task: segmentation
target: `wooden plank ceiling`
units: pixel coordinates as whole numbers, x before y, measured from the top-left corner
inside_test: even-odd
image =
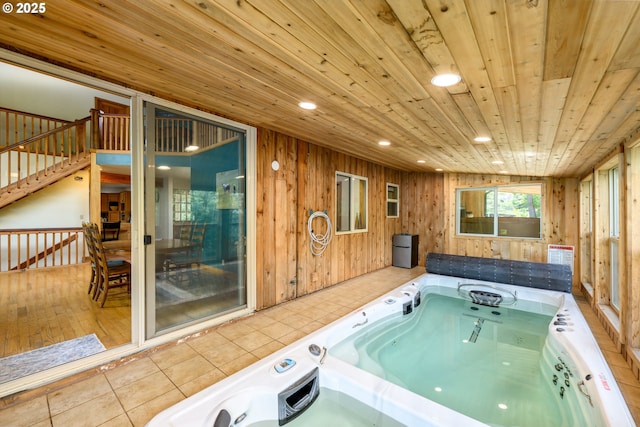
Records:
[[[2,47],[260,127],[269,128],[352,155],[402,170],[483,173],[542,176],[582,176],[623,141],[638,137],[640,119],[640,2],[612,0],[202,0],[191,1],[47,0],[45,13],[31,15],[3,13],[0,37]],[[437,88],[429,82],[436,73],[453,71],[461,74],[462,82],[450,88]],[[314,101],[319,107],[312,112],[299,109],[298,101]],[[479,144],[472,140],[477,135],[491,135],[492,142]],[[391,147],[378,146],[379,140],[391,141]]]

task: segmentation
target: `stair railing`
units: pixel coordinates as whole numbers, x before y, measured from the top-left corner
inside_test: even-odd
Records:
[[[15,143],[0,147],[0,159],[2,163],[0,181],[0,188],[6,188],[11,186],[13,190],[29,184],[33,180],[38,180],[51,174],[68,165],[76,162],[88,154],[87,131],[87,125],[90,121],[91,116],[83,118]]]
[[[217,125],[210,123],[206,123],[186,118],[158,117],[155,125],[156,141],[156,145],[155,149],[157,153],[186,153],[197,147],[198,150],[204,150],[236,140],[238,137],[238,132],[234,130],[223,128]]]
[[[0,148],[22,141],[34,136],[65,125],[69,123],[69,121],[16,110],[0,107]]]
[[[83,263],[88,255],[87,249],[84,240],[84,234],[82,228],[38,228],[36,229],[6,229],[0,230],[0,272],[24,270],[24,269],[71,265]]]
[[[130,138],[130,115],[124,114],[105,113],[95,110],[91,110],[93,124],[92,129],[94,133],[93,140],[99,142],[95,148],[113,151],[130,151],[131,147]]]

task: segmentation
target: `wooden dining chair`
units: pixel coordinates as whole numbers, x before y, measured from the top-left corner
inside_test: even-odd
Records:
[[[192,224],[189,222],[179,225],[179,234],[178,232],[177,237],[181,240],[190,240],[191,238],[192,228]]]
[[[121,226],[120,220],[116,222],[102,222],[102,241],[118,240],[120,232]]]
[[[127,262],[123,260],[109,260],[103,246],[100,232],[96,224],[90,224],[92,238],[90,240],[93,245],[93,250],[95,254],[97,270],[97,284],[94,292],[93,299],[99,302],[101,308],[105,304],[109,290],[116,287],[126,287],[129,292],[131,288],[131,265]]]
[[[192,228],[191,235],[190,244],[187,249],[183,252],[176,253],[168,256],[164,262],[164,269],[167,274],[167,278],[171,281],[183,281],[189,279],[194,275],[199,275],[200,271],[200,266],[204,241],[205,241],[207,226],[206,224],[194,224]]]
[[[93,240],[94,238],[93,234],[93,230],[90,223],[84,222],[83,221],[82,226],[84,234],[84,240],[88,250],[91,267],[91,277],[89,282],[88,291],[87,293],[93,298],[97,289],[98,272]]]

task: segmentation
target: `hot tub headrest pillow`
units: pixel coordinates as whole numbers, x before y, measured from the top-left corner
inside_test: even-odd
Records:
[[[572,285],[572,274],[570,266],[565,265],[498,259],[455,255],[432,253],[428,253],[426,257],[426,271],[430,273],[516,285],[571,293]]]

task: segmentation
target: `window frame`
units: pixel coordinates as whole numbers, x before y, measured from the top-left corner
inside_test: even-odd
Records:
[[[335,176],[335,188],[336,192],[335,197],[335,207],[336,217],[334,229],[336,235],[367,232],[368,228],[368,178],[361,176],[340,171],[336,171]],[[341,201],[339,195],[340,191],[340,184],[346,180],[349,182],[348,189],[349,189],[347,209],[348,229],[341,229],[344,220],[341,216],[342,209]],[[358,228],[358,224],[363,219],[356,214],[364,210],[364,227]],[[359,190],[360,182],[364,182],[364,198]],[[361,200],[364,205],[363,209],[359,206]]]
[[[191,189],[178,189],[174,188],[172,196],[173,198],[173,223],[191,221]],[[176,209],[180,207],[184,207],[184,209]],[[177,202],[176,198],[180,199]]]
[[[399,185],[387,182],[386,185],[386,214],[387,218],[399,218],[400,214],[399,209]],[[389,197],[390,192],[390,188],[395,188],[396,199],[393,199]],[[389,215],[389,209],[391,206],[395,206],[395,215]]]
[[[620,309],[620,281],[619,272],[620,220],[620,169],[618,163],[607,170],[608,182],[609,204],[609,253],[610,258],[609,263],[610,267],[609,276],[610,274],[609,303],[612,309],[618,313]]]
[[[514,239],[543,240],[543,224],[544,188],[543,183],[537,182],[531,182],[529,183],[515,184],[496,186],[468,187],[460,188],[456,188],[455,201],[456,237],[471,237],[501,238]],[[539,188],[540,202],[539,210],[537,218],[539,219],[539,227],[537,236],[524,236],[503,234],[499,228],[500,208],[499,195],[501,191],[507,188],[528,187],[532,187],[535,186]],[[462,207],[461,200],[462,193],[472,191],[485,191],[485,208],[487,204],[486,197],[489,192],[493,192],[493,212],[491,216],[493,217],[492,229],[492,233],[474,233],[461,231],[462,215],[467,210]]]

